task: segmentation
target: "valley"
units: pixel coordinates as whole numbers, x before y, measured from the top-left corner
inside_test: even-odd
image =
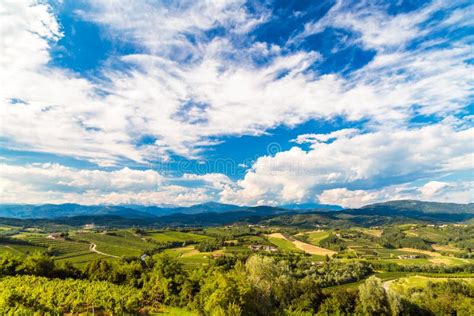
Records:
[[[55,286],[68,288],[71,296],[76,292],[70,287],[87,288],[91,295],[99,295],[97,290],[107,288],[109,298],[102,301],[86,301],[76,298],[68,307],[56,305],[49,291],[39,294],[43,303],[19,303],[14,307],[0,301],[0,308],[53,311],[58,308],[86,312],[92,308],[99,312],[114,311],[129,313],[183,315],[213,314],[214,309],[221,310],[224,315],[232,315],[234,308],[262,315],[270,311],[279,313],[285,310],[299,309],[310,314],[336,313],[332,302],[342,295],[350,299],[338,303],[338,310],[358,311],[365,287],[380,287],[388,298],[396,295],[400,309],[432,308],[409,294],[418,291],[422,297],[426,289],[431,288],[442,296],[447,287],[456,286],[468,289],[474,287],[474,226],[468,222],[449,222],[392,215],[378,215],[377,223],[355,215],[348,221],[345,211],[333,211],[325,214],[309,211],[269,215],[268,209],[265,216],[238,218],[224,224],[201,225],[201,219],[216,213],[182,214],[187,222],[190,216],[197,216],[198,222],[193,226],[175,224],[167,226],[153,222],[141,225],[133,219],[120,217],[107,224],[107,215],[90,217],[72,218],[69,225],[61,218],[34,221],[20,220],[0,219],[0,285],[8,286],[10,291],[2,293],[4,299],[21,297],[21,290],[32,295],[35,290],[24,283],[27,278],[31,284],[40,284],[44,287]],[[253,305],[251,295],[255,292],[267,295],[268,307]],[[272,302],[280,287],[288,287],[290,280],[295,292]],[[110,300],[115,300],[124,295],[130,296],[130,302],[110,306]],[[459,290],[459,299],[472,303],[471,293]],[[313,295],[304,303],[296,299],[302,295]],[[222,296],[216,301],[212,296],[220,291]],[[265,282],[276,283],[266,289]],[[461,302],[459,306],[465,309],[467,305]],[[231,291],[243,291],[240,295]]]

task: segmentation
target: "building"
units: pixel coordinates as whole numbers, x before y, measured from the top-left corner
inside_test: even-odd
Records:
[[[89,224],[85,224],[83,227],[83,229],[87,230],[91,230],[96,229],[96,225],[93,223]]]
[[[249,245],[249,249],[253,250],[254,251],[260,251],[277,252],[278,250],[278,249],[272,246],[262,245]]]
[[[413,259],[422,258],[422,256],[418,255],[399,255],[398,258],[401,259]]]

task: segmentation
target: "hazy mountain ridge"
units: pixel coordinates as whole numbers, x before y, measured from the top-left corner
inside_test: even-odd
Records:
[[[417,211],[425,213],[434,213],[455,214],[459,214],[463,213],[468,214],[474,214],[474,203],[463,204],[453,203],[447,203],[433,202],[414,200],[396,200],[386,202],[373,204],[364,206],[357,210],[366,210],[377,211],[383,209],[400,212],[409,211]]]
[[[175,214],[192,214],[215,213],[224,213],[240,211],[244,211],[254,213],[259,211],[267,214],[272,213],[279,213],[293,210],[293,208],[289,207],[257,206],[242,206],[213,202],[209,202],[185,207],[167,207],[153,206],[131,205],[120,205],[116,206],[110,205],[96,205],[90,206],[70,203],[64,204],[24,205],[18,205],[8,204],[0,205],[0,217],[11,218],[52,219],[65,217],[86,216],[114,215],[129,218],[150,218],[168,216]],[[337,206],[323,206],[316,208],[317,205],[312,204],[310,209],[302,207],[294,210],[302,211],[309,211],[314,209],[328,211],[339,209],[341,208]]]
[[[348,209],[336,210],[332,208],[292,209],[283,207],[265,206],[240,206],[213,202],[184,207],[138,206],[134,205],[120,206],[86,206],[77,204],[13,205],[0,205],[0,217],[5,218],[29,220],[33,221],[48,220],[63,224],[79,225],[89,222],[117,225],[132,223],[136,225],[183,226],[198,226],[230,224],[235,222],[256,223],[279,223],[283,226],[288,225],[306,226],[336,222],[342,225],[353,223],[359,225],[376,225],[394,221],[415,220],[430,222],[464,222],[474,219],[474,204],[439,203],[408,200],[400,200],[368,205],[358,209]]]

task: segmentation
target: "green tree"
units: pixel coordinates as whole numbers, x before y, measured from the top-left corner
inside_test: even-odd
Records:
[[[365,283],[359,286],[359,298],[362,310],[365,314],[370,315],[389,315],[390,313],[388,306],[387,294],[384,288],[380,279],[374,276],[372,276],[367,279]]]
[[[21,265],[17,267],[16,271],[21,274],[26,274],[40,276],[52,277],[54,273],[55,267],[54,260],[49,256],[41,252],[35,252],[27,257],[26,257]]]

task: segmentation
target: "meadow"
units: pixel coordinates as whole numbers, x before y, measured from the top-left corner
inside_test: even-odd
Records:
[[[135,293],[135,288],[153,292],[139,275],[156,273],[156,269],[148,270],[159,262],[190,278],[208,278],[201,283],[203,294],[211,288],[222,286],[241,273],[236,267],[242,261],[247,267],[254,257],[264,260],[257,265],[272,266],[289,265],[287,269],[297,269],[289,276],[310,274],[314,278],[312,287],[319,288],[327,298],[346,290],[350,294],[367,285],[371,277],[375,276],[382,287],[404,295],[413,289],[424,289],[434,282],[443,289],[447,280],[460,280],[473,287],[474,261],[470,246],[473,230],[471,226],[434,226],[410,224],[368,228],[354,227],[334,229],[288,229],[284,227],[239,225],[190,229],[149,229],[98,227],[93,229],[69,228],[56,231],[42,228],[5,226],[0,237],[0,263],[4,262],[3,273],[7,275],[28,274],[51,277],[51,273],[59,275],[86,278],[93,282],[99,280],[118,285],[126,283],[132,286],[128,291]],[[195,307],[206,309],[206,305],[183,306],[173,300],[160,301],[160,297],[173,294],[160,293],[156,298],[161,302],[156,307],[148,307],[150,315],[197,315]],[[25,265],[20,265],[14,270],[10,270],[12,260],[25,261]],[[169,270],[163,270],[160,278],[169,279]],[[27,268],[31,265],[48,261],[40,268]],[[229,275],[217,277],[217,271],[230,271]],[[133,304],[144,304],[138,295]],[[54,284],[42,279],[34,281],[46,284]],[[172,278],[168,280],[170,286],[179,279]],[[14,278],[8,280],[9,284],[17,284]],[[80,286],[87,286],[87,282],[81,280]],[[196,288],[197,284],[188,284],[187,287]],[[122,289],[112,287],[118,294]],[[207,279],[211,284],[204,286]],[[231,307],[221,306],[224,310]],[[323,310],[327,307],[319,306]]]

